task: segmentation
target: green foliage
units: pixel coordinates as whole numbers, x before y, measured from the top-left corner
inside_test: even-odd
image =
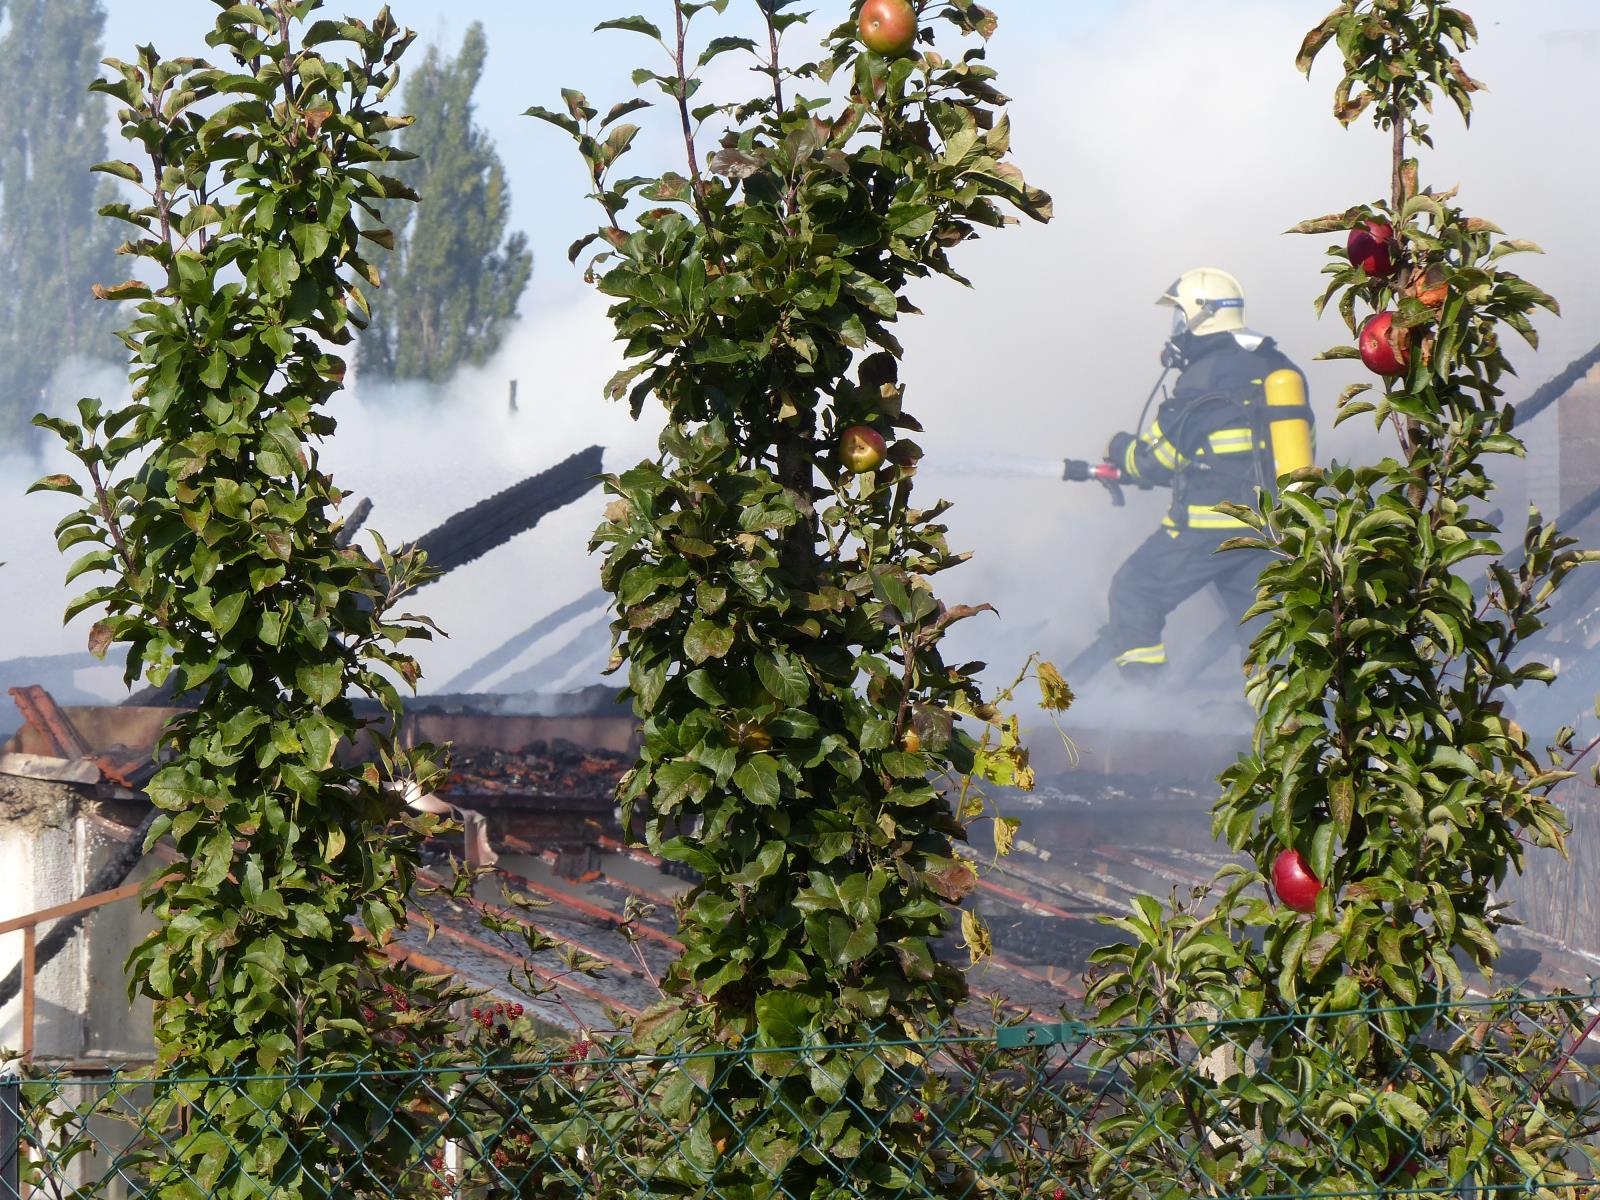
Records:
[[[1555,302],[1501,265],[1506,254],[1532,248],[1454,206],[1452,194],[1418,188],[1416,163],[1403,157],[1403,140],[1396,143],[1395,190],[1389,201],[1304,225],[1306,232],[1346,227],[1374,215],[1393,224],[1404,253],[1401,269],[1390,279],[1371,279],[1331,247],[1328,292],[1354,334],[1364,311],[1396,311],[1410,348],[1410,368],[1371,400],[1364,385],[1340,398],[1340,420],[1365,412],[1394,429],[1402,454],[1371,467],[1304,471],[1249,520],[1275,560],[1262,575],[1263,631],[1253,647],[1251,692],[1259,711],[1255,754],[1228,773],[1217,831],[1265,866],[1279,849],[1299,848],[1328,885],[1309,924],[1281,910],[1255,914],[1285,935],[1270,947],[1287,986],[1355,971],[1359,983],[1408,1003],[1460,988],[1454,951],[1487,969],[1497,952],[1494,930],[1506,920],[1492,902],[1492,890],[1522,859],[1522,842],[1561,847],[1565,822],[1547,792],[1568,773],[1542,764],[1528,737],[1504,712],[1508,692],[1551,673],[1519,654],[1565,574],[1591,556],[1532,513],[1516,565],[1503,561],[1499,530],[1486,510],[1492,456],[1524,453],[1498,385],[1508,369],[1499,330],[1507,325],[1534,341],[1530,314]],[[1404,130],[1420,84],[1387,63],[1439,60],[1466,18],[1420,1],[1345,5],[1346,20],[1386,18],[1398,43],[1385,50],[1343,45],[1350,75],[1386,95]],[[1487,558],[1490,576],[1480,588],[1466,572]]]
[[[1307,39],[1301,66],[1335,43],[1346,64],[1335,107],[1346,123],[1366,106],[1394,140],[1390,198],[1302,224],[1298,233],[1342,232],[1367,219],[1392,224],[1403,256],[1392,278],[1370,278],[1334,245],[1319,309],[1333,303],[1354,335],[1368,312],[1395,312],[1410,364],[1378,392],[1359,384],[1340,398],[1340,421],[1366,412],[1394,431],[1401,453],[1374,464],[1299,471],[1256,510],[1233,508],[1254,532],[1233,542],[1271,554],[1252,615],[1264,620],[1249,657],[1249,693],[1258,713],[1252,752],[1225,773],[1214,830],[1257,866],[1224,870],[1210,912],[1145,905],[1121,926],[1129,942],[1099,953],[1104,972],[1093,994],[1105,1013],[1177,1022],[1219,1016],[1251,1021],[1297,1010],[1338,1013],[1370,1005],[1385,1009],[1379,1022],[1354,1022],[1333,1050],[1290,1042],[1270,1047],[1275,1076],[1293,1081],[1293,1111],[1280,1102],[1261,1108],[1266,1140],[1295,1139],[1296,1122],[1344,1123],[1361,1160],[1386,1163],[1400,1134],[1445,1156],[1457,1185],[1559,1177],[1559,1145],[1529,1139],[1515,1155],[1478,1158],[1472,1124],[1437,1119],[1470,1095],[1469,1111],[1520,1127],[1535,1121],[1539,1098],[1524,1090],[1492,1100],[1472,1084],[1485,1059],[1513,1065],[1522,1046],[1466,1037],[1437,1048],[1437,1007],[1464,994],[1463,962],[1492,972],[1500,929],[1513,921],[1494,893],[1531,845],[1564,850],[1565,819],[1549,792],[1567,777],[1569,731],[1547,759],[1506,712],[1512,690],[1553,676],[1520,648],[1541,627],[1553,592],[1570,570],[1593,557],[1532,512],[1517,557],[1505,559],[1488,501],[1492,456],[1523,454],[1499,385],[1509,368],[1500,339],[1507,326],[1534,343],[1531,315],[1555,301],[1502,266],[1506,254],[1532,249],[1418,183],[1418,164],[1405,156],[1407,136],[1427,140],[1415,112],[1438,89],[1467,111],[1472,84],[1453,55],[1472,35],[1471,19],[1432,0],[1348,0]],[[1300,850],[1324,886],[1310,915],[1248,893],[1287,850]],[[1252,1069],[1236,1056],[1215,1066],[1218,1093],[1237,1092]],[[1346,1110],[1353,1086],[1388,1089],[1371,1113]],[[1223,1147],[1194,1138],[1198,1154],[1217,1170],[1231,1169]],[[1162,1117],[1175,1130],[1197,1115],[1171,1104]],[[1160,1071],[1140,1083],[1148,1098],[1162,1094]],[[1340,347],[1324,357],[1355,357],[1354,347]]]
[[[1010,127],[979,37],[955,59],[934,50],[934,26],[987,37],[994,17],[968,3],[924,3],[920,52],[891,62],[858,50],[853,13],[829,35],[827,59],[785,66],[779,49],[806,21],[788,0],[759,3],[766,38],[711,37],[697,54],[689,43],[692,23],[730,7],[677,2],[666,34],[642,16],[603,23],[659,45],[665,65],[634,73],[647,94],[665,97],[686,150],[683,169],[622,178],[619,168],[640,131],[624,118],[650,103],[641,97],[602,112],[571,90],[560,108],[528,110],[575,138],[607,223],[572,249],[603,246],[588,270],[606,296],[628,363],[607,389],[638,415],[653,396],[667,412],[658,457],[606,481],[613,500],[594,539],[615,604],[615,660],[644,728],[641,760],[622,785],[625,816],[653,851],[704,876],[680,908],[685,952],[664,981],[672,1001],[638,1032],[646,1049],[683,1040],[770,1046],[859,1037],[875,1027],[918,1029],[945,1018],[965,993],[964,977],[936,951],[975,875],[952,847],[965,828],[940,782],[1002,760],[981,750],[973,729],[1000,716],[981,702],[973,671],[943,662],[939,645],[949,627],[984,610],[940,603],[931,579],[964,559],[946,545],[942,505],[913,506],[917,421],[904,406],[894,329],[914,279],[956,275],[949,252],[1017,211],[1045,220],[1050,205],[1009,160]],[[798,1114],[837,1105],[843,1092],[864,1115],[881,1110],[880,1091],[842,1060],[780,1085]],[[697,70],[725,53],[750,57],[768,90],[735,103],[706,99]],[[837,438],[850,425],[870,425],[894,442],[882,468],[853,476],[838,461]],[[756,1080],[741,1076],[718,1102],[754,1104]],[[816,1164],[796,1160],[786,1186],[799,1195]],[[710,129],[717,148],[702,159],[697,142]],[[987,934],[969,921],[969,940],[980,950]]]
[[[83,90],[98,57],[105,15],[99,0],[0,0],[0,21],[9,22],[0,43],[0,78],[6,81],[7,97],[0,109],[0,303],[0,442],[26,433],[29,418],[40,406],[53,372],[68,358],[112,359],[117,351],[111,314],[91,297],[89,285],[114,267],[115,231],[95,221],[100,186],[87,167],[105,157],[103,103]]]
[[[141,157],[96,168],[134,183],[146,199],[102,210],[125,226],[142,278],[95,290],[105,298],[139,302],[122,337],[132,357],[132,401],[112,410],[85,399],[76,422],[40,417],[81,464],[83,479],[54,475],[37,486],[85,498],[58,526],[60,546],[80,554],[67,578],[96,573],[104,580],[70,605],[69,614],[101,609],[90,646],[128,645],[128,678],[175,679],[200,705],[170,722],[149,794],[163,814],[149,836],[170,839],[179,862],[146,893],[156,928],[130,955],[132,986],[152,998],[160,1063],[198,1081],[235,1070],[328,1069],[350,1061],[411,1061],[436,1042],[444,997],[435,981],[415,983],[411,1012],[377,1011],[366,1002],[380,986],[401,986],[385,950],[403,923],[425,822],[409,816],[402,789],[432,771],[426,757],[387,746],[379,765],[353,770],[339,762],[338,748],[362,736],[382,746],[400,707],[395,677],[415,683],[416,665],[399,644],[428,632],[424,619],[390,614],[423,565],[381,550],[378,562],[337,544],[339,491],[318,465],[317,443],[335,429],[327,410],[344,374],[336,349],[349,344],[375,273],[362,254],[361,214],[408,191],[381,171],[384,135],[402,123],[381,110],[410,37],[389,18],[309,21],[316,0],[260,6],[222,3],[210,41],[225,63],[160,58],[150,46],[94,86],[119,102],[122,131]],[[334,1134],[319,1112],[232,1105],[213,1127],[190,1127],[169,1152],[220,1194],[325,1195]],[[211,1084],[157,1093],[156,1112],[195,1102]],[[375,697],[386,716],[377,726],[356,716],[351,693]],[[225,1143],[259,1148],[220,1179]],[[345,1098],[338,1120],[363,1124],[367,1094]]]
[[[1295,63],[1308,76],[1316,58],[1330,43],[1336,46],[1344,62],[1344,74],[1334,96],[1334,115],[1346,127],[1371,107],[1376,125],[1383,129],[1400,128],[1431,146],[1418,117],[1431,110],[1434,94],[1441,94],[1455,105],[1465,121],[1470,121],[1473,95],[1484,87],[1465,72],[1459,56],[1479,34],[1471,17],[1459,9],[1431,0],[1344,0],[1305,37]]]
[[[427,199],[413,212],[409,205],[380,205],[393,240],[392,253],[377,252],[374,259],[384,267],[384,289],[376,301],[372,324],[358,341],[358,367],[379,378],[445,381],[460,365],[482,365],[498,348],[532,272],[532,259],[523,233],[506,234],[511,199],[502,163],[488,135],[474,123],[473,94],[481,77],[489,46],[481,23],[468,28],[459,56],[447,61],[432,47],[407,81],[402,100],[413,121],[396,138],[402,154],[393,156],[395,177]]]

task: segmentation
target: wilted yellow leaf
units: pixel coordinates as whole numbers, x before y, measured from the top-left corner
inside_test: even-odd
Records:
[[[1041,692],[1041,703],[1044,708],[1057,712],[1066,712],[1075,701],[1075,695],[1070,687],[1053,664],[1047,661],[1041,661],[1036,669]]]
[[[994,824],[994,843],[997,857],[1006,857],[1012,852],[1021,823],[1017,818],[997,818]]]
[[[961,922],[963,941],[969,952],[971,962],[975,965],[992,956],[992,938],[987,926],[975,912],[968,910],[963,912]]]

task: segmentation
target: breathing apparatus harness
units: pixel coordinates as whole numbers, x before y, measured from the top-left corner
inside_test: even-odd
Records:
[[[1313,414],[1305,393],[1304,382],[1298,371],[1285,368],[1271,373],[1260,382],[1260,397],[1253,393],[1243,398],[1218,391],[1200,396],[1187,406],[1173,427],[1162,431],[1167,440],[1177,448],[1188,442],[1184,432],[1199,414],[1219,404],[1242,408],[1252,437],[1251,464],[1257,485],[1262,491],[1274,492],[1280,476],[1312,464],[1311,425]],[[1171,370],[1184,370],[1190,363],[1187,344],[1192,328],[1213,309],[1229,302],[1209,303],[1170,338],[1162,352],[1163,372],[1141,411],[1136,436],[1143,436],[1150,407],[1157,394],[1164,394],[1164,384]],[[1187,528],[1188,495],[1195,473],[1215,470],[1207,445],[1197,441],[1191,454],[1179,453],[1172,480],[1174,518],[1180,528]],[[1271,338],[1263,338],[1250,352],[1274,346]]]
[[[1261,396],[1240,397],[1219,392],[1201,396],[1188,405],[1173,427],[1163,431],[1165,438],[1176,447],[1186,443],[1185,430],[1198,413],[1220,402],[1243,408],[1252,443],[1251,460],[1257,486],[1270,493],[1281,476],[1310,465],[1313,460],[1312,415],[1301,374],[1286,367],[1273,372],[1260,381]],[[1195,329],[1224,308],[1243,306],[1242,298],[1206,300],[1192,317],[1185,317],[1181,309],[1175,313],[1172,333],[1161,350],[1162,371],[1141,409],[1134,437],[1143,438],[1151,408],[1158,396],[1167,399],[1166,382],[1171,373],[1191,366],[1190,345]],[[1125,504],[1123,485],[1131,483],[1146,491],[1155,485],[1127,475],[1119,463],[1067,460],[1063,479],[1076,482],[1097,481],[1108,490],[1115,507]],[[1192,454],[1180,454],[1173,469],[1174,515],[1180,528],[1187,528],[1189,486],[1194,472],[1214,470],[1208,446],[1197,441]],[[1250,352],[1274,345],[1270,339],[1262,337]]]

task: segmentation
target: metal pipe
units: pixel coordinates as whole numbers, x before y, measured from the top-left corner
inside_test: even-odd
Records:
[[[36,939],[35,927],[30,924],[23,928],[24,943],[21,967],[22,977],[22,1055],[24,1062],[31,1062],[35,1045],[35,991]]]

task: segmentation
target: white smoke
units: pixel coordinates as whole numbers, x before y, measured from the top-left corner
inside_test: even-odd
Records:
[[[1335,62],[1322,63],[1309,83],[1293,69],[1293,50],[1327,5],[1254,0],[1219,7],[1140,0],[1120,5],[1091,39],[995,43],[1003,84],[1013,98],[1016,155],[1031,179],[1056,196],[1056,221],[995,236],[963,263],[976,286],[970,293],[927,284],[915,299],[929,314],[906,328],[908,405],[927,424],[927,486],[955,500],[952,543],[977,550],[974,568],[946,577],[944,588],[999,604],[1003,622],[961,626],[966,649],[1001,668],[1035,648],[1065,662],[1105,619],[1108,576],[1158,521],[1166,495],[1130,492],[1127,508],[1113,510],[1099,487],[1027,478],[940,475],[940,463],[1002,452],[1028,464],[1047,454],[1096,459],[1114,431],[1130,428],[1159,369],[1157,355],[1168,321],[1152,301],[1184,268],[1215,264],[1239,274],[1248,291],[1250,324],[1274,337],[1311,378],[1322,456],[1370,459],[1391,449],[1363,420],[1332,430],[1331,404],[1360,368],[1312,361],[1318,352],[1350,337],[1335,314],[1318,322],[1312,309],[1328,239],[1281,235],[1294,223],[1385,194],[1387,140],[1364,124],[1345,132],[1330,117]],[[1515,5],[1516,21],[1484,23],[1484,46],[1466,64],[1490,85],[1468,135],[1452,110],[1435,114],[1436,153],[1425,152],[1424,180],[1440,188],[1461,182],[1466,208],[1544,245],[1548,255],[1521,259],[1518,268],[1563,300],[1565,321],[1541,320],[1542,352],[1512,347],[1524,380],[1509,385],[1515,399],[1600,341],[1600,300],[1584,199],[1600,181],[1600,165],[1578,148],[1596,144],[1600,123],[1585,77],[1578,38],[1548,35],[1593,12],[1575,5]],[[1191,725],[1205,717],[1186,700],[1144,696],[1126,702],[1103,676],[1077,718]],[[1181,655],[1224,617],[1206,596],[1168,625],[1168,646]]]
[[[630,422],[625,405],[607,402],[601,391],[618,363],[603,299],[570,277],[552,272],[537,276],[523,307],[526,315],[489,365],[463,370],[443,389],[416,384],[376,385],[356,379],[354,403],[343,406],[340,429],[323,460],[341,486],[374,502],[369,525],[392,544],[421,535],[448,517],[592,445],[605,446],[607,471],[623,470],[653,451],[653,426]],[[428,586],[409,603],[443,626],[450,638],[418,649],[429,685],[441,685],[549,612],[594,590],[599,563],[586,555],[586,546],[605,502],[598,489],[583,500],[545,518],[535,530]],[[567,627],[530,648],[522,660],[534,660],[573,630]],[[510,408],[510,381],[517,380],[516,411]]]

